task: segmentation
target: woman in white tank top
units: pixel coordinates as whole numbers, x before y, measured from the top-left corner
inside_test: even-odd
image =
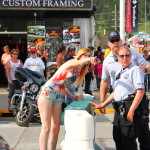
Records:
[[[13,49],[11,52],[11,58],[6,64],[6,72],[10,88],[9,87],[8,102],[8,110],[11,111],[12,111],[11,104],[11,99],[14,93],[15,89],[20,87],[20,86],[18,82],[15,77],[15,71],[17,67],[23,67],[23,66],[22,62],[18,59],[19,51],[18,49]]]

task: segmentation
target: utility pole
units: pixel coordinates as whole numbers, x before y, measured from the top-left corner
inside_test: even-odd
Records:
[[[125,0],[120,0],[120,36],[122,41],[125,42]]]
[[[147,21],[146,8],[147,0],[145,0],[145,33],[147,32],[146,23],[147,25]]]
[[[117,29],[117,14],[116,3],[115,6],[115,32]]]

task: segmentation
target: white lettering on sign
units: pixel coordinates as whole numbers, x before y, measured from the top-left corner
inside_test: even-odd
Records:
[[[135,4],[137,3],[137,0],[133,0],[132,3]]]
[[[133,22],[132,26],[135,27],[136,26],[135,22],[136,18],[136,6],[134,6],[133,9],[133,20],[132,18]]]
[[[2,0],[1,5],[5,7],[69,7],[73,8],[80,7],[80,8],[84,7],[85,3],[86,0]]]
[[[29,7],[30,6],[34,6],[32,7],[36,6],[40,6],[40,0],[3,0],[2,2],[3,6],[6,6],[4,7],[9,6],[9,7],[12,6],[10,7],[16,6],[14,7],[18,6],[17,7],[25,6]]]

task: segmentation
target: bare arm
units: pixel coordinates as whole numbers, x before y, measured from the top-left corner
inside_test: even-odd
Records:
[[[95,109],[100,109],[105,107],[111,103],[114,99],[114,92],[110,93],[112,94],[103,102],[104,103],[98,104],[91,102],[89,103],[91,104],[96,107],[93,108]]]
[[[96,61],[96,57],[88,57],[90,58],[85,58],[80,60],[72,59],[66,62],[64,65],[66,68],[67,69],[69,70],[77,67],[81,67],[87,64],[91,63],[95,65]]]
[[[145,69],[146,67],[147,69],[149,70],[145,73],[150,74],[150,63],[148,63],[145,65]]]
[[[79,98],[79,96],[78,95],[74,95],[67,89],[69,88],[65,88],[65,91],[64,91],[66,95],[74,100],[78,100]]]
[[[100,91],[100,102],[103,102],[106,98],[107,93],[109,84],[109,80],[101,80]]]
[[[8,62],[3,60],[3,55],[1,58],[1,64],[4,65]]]
[[[10,63],[9,60],[6,64],[6,72],[9,84],[13,84],[10,74]]]
[[[62,56],[58,54],[57,59],[56,57],[57,67],[60,67],[64,62],[64,56]]]
[[[143,97],[144,93],[144,89],[138,89],[136,93],[135,97],[131,106],[127,115],[127,119],[131,122],[133,122],[133,120],[134,112],[139,105]]]
[[[44,53],[40,58],[42,59],[44,57],[47,63],[48,61],[48,53]]]

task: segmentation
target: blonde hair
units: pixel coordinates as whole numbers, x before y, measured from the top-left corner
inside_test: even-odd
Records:
[[[131,49],[130,51],[129,47],[125,46],[120,46],[118,52],[117,56],[118,54],[119,56],[119,51],[120,51],[124,49],[128,50],[131,55]]]
[[[39,49],[40,45],[43,45],[44,47],[44,43],[38,43],[36,46],[36,51],[40,50]]]
[[[11,52],[11,57],[14,51],[15,52],[19,55],[19,50],[17,49],[12,49]]]
[[[82,83],[85,76],[88,71],[88,67],[90,67],[88,65],[84,65],[81,70],[80,73],[80,75],[77,79],[74,84],[78,86],[78,85]],[[77,60],[79,60],[83,54],[88,53],[86,52],[90,52],[92,56],[92,51],[91,50],[87,48],[82,48],[84,49],[80,49],[77,54],[75,58]]]

